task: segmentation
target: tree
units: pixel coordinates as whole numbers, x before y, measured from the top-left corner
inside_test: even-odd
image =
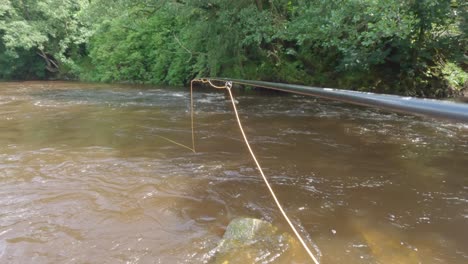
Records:
[[[467,85],[466,60],[467,4],[460,0],[406,0],[398,1],[376,0],[189,0],[18,0],[3,0],[0,4],[0,50],[6,50],[0,61],[21,65],[35,56],[42,61],[49,72],[68,73],[86,80],[120,82],[134,82],[181,85],[195,77],[215,76],[264,80],[425,96],[445,96]]]
[[[82,26],[77,18],[77,14],[87,5],[88,1],[84,0],[71,1],[63,0],[19,0],[15,1],[7,0],[2,0],[0,7],[0,35],[4,46],[9,52],[18,54],[27,51],[33,51],[44,61],[46,70],[54,73],[58,72],[64,64],[69,66],[74,65],[70,55],[72,49],[86,42],[88,36],[86,28]]]
[[[314,75],[328,76],[327,80],[334,79],[339,80],[336,86],[368,90],[375,89],[379,91],[427,96],[440,96],[447,95],[442,70],[445,64],[460,56],[461,45],[459,40],[463,34],[453,30],[457,14],[453,4],[458,1],[440,1],[430,0],[418,1],[410,0],[398,1],[370,0],[366,1],[358,0],[345,1],[331,0],[316,0],[303,5],[295,13],[290,25],[289,39],[297,43],[297,60],[301,61],[305,66],[313,69]]]

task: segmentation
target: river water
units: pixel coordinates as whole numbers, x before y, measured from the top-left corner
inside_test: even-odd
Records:
[[[291,233],[272,200],[244,146],[229,103],[222,91],[198,90],[195,94],[196,141],[198,152],[194,153],[160,136],[191,146],[189,90],[120,85],[100,85],[64,82],[23,82],[18,83],[0,83],[0,263],[203,263],[209,261],[210,253],[222,236],[228,222],[237,217],[255,217],[269,221],[285,232]],[[252,146],[286,210],[323,263],[468,263],[468,125],[398,114],[303,96],[251,92],[237,94],[238,107]],[[284,260],[272,263],[306,263],[306,254],[299,249]],[[258,263],[269,263],[267,257]]]

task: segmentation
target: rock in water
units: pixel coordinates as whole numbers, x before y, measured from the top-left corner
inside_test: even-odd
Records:
[[[269,263],[291,263],[297,253],[301,250],[299,242],[293,237],[286,233],[281,233],[278,228],[267,222],[262,220],[251,218],[238,218],[231,221],[227,228],[223,237],[216,248],[211,252],[213,256],[208,263],[219,264],[228,264]]]

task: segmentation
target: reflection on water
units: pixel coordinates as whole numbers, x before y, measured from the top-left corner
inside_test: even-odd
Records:
[[[264,219],[289,232],[263,184],[243,145],[229,105],[222,93],[195,93],[197,142],[199,152],[194,154],[155,135],[168,137],[187,144],[191,141],[187,91],[131,86],[118,86],[55,82],[30,82],[26,83],[0,83],[0,263],[121,263],[203,263],[216,245],[230,220],[245,216]],[[301,96],[242,94],[238,96],[240,110],[249,137],[265,170],[287,211],[309,241],[320,250],[322,263],[466,263],[468,258],[468,182],[466,165],[468,160],[468,126],[384,112]],[[307,261],[305,253],[299,250],[289,262],[300,263]]]

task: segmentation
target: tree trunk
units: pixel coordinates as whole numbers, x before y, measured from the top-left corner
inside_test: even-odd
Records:
[[[39,50],[38,55],[42,57],[46,63],[46,68],[49,72],[53,72],[54,73],[59,71],[59,66],[56,61],[44,52],[44,50],[40,49]]]
[[[263,11],[263,0],[255,0],[257,7],[259,11]]]

